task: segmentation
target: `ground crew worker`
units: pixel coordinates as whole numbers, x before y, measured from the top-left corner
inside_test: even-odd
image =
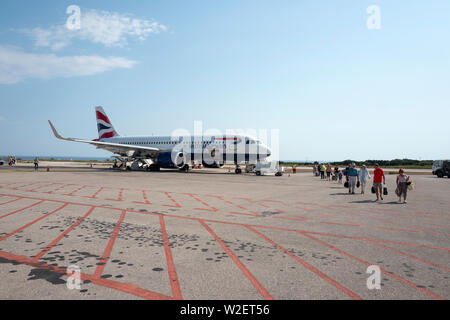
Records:
[[[35,157],[34,162],[35,171],[39,170],[38,169],[39,164],[39,160],[38,157]]]

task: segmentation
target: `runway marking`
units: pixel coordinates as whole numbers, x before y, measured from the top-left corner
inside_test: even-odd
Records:
[[[176,208],[181,208],[181,205],[173,199],[173,197],[168,193],[170,192],[162,191],[157,191],[163,193],[170,199],[173,204],[174,202],[174,205],[162,205],[165,206]]]
[[[360,237],[326,233],[307,230],[262,225],[246,224],[234,222],[211,219],[189,217],[171,214],[165,214],[166,217],[170,217],[197,221],[202,220],[206,222],[218,223],[242,226],[247,226],[247,225],[258,228],[265,228],[274,230],[302,232],[312,234],[352,239],[361,240],[372,240],[376,241],[409,246],[428,248],[450,252],[450,248],[446,248],[434,246],[415,243],[397,241],[382,239]],[[65,203],[73,205],[83,206],[99,208],[122,211],[124,208],[119,208],[75,202],[52,199],[45,199],[28,196],[18,196],[7,194],[0,194],[0,195],[12,197],[20,197],[20,199],[26,199],[39,200],[58,203]],[[160,213],[154,212],[145,212],[134,210],[128,210],[126,211],[138,214],[160,215]]]
[[[418,257],[413,255],[396,249],[391,247],[386,246],[375,241],[370,240],[366,240],[366,242],[386,249],[397,253],[408,257],[410,258],[421,262],[432,266],[446,271],[450,271],[450,269],[446,267],[435,264],[429,261]]]
[[[337,225],[346,226],[361,227],[363,225],[357,224],[347,223],[343,223],[327,221],[322,221],[319,223],[326,224],[330,224]]]
[[[65,194],[63,195],[70,196],[75,196],[73,195],[84,188],[89,187],[86,185],[84,185],[67,194]]]
[[[295,218],[285,217],[279,217],[275,216],[272,218],[279,219],[289,220],[300,221],[305,221],[309,219],[302,217]]]
[[[75,184],[62,184],[62,185],[54,190],[52,190],[44,193],[52,194],[56,193],[56,192],[69,186],[73,186]]]
[[[95,276],[89,274],[81,273],[80,276],[83,281],[87,280],[94,284],[116,290],[146,299],[153,300],[172,300],[173,298],[159,293],[153,292],[149,290],[143,289],[136,285],[125,283],[118,282],[113,280],[94,277]],[[56,273],[66,275],[67,273],[66,268],[57,267],[40,262],[34,262],[28,257],[15,255],[0,250],[0,257],[4,259],[27,265],[33,267],[50,271]]]
[[[145,190],[141,190],[144,201],[145,202],[133,201],[133,203],[142,204],[151,204],[153,203],[149,201],[147,195],[146,191]]]
[[[417,233],[421,231],[417,230],[415,230],[399,228],[387,227],[377,227],[378,229],[387,230],[396,231],[413,232]]]
[[[7,238],[8,238],[18,232],[23,230],[45,218],[59,211],[64,208],[69,204],[67,203],[64,204],[55,210],[36,219],[31,222],[8,234],[0,238],[0,241],[4,240]]]
[[[118,193],[118,197],[117,199],[113,199],[109,198],[105,200],[119,201],[123,201],[123,190],[124,192],[125,188],[120,188],[119,195]]]
[[[226,203],[248,212],[242,212],[232,211],[229,213],[235,214],[239,214],[255,216],[259,216],[261,215],[244,207],[240,205],[238,205],[231,201],[225,199],[221,196],[215,195],[207,195],[205,196],[212,197],[213,197],[225,202]]]
[[[194,208],[194,210],[198,210],[214,212],[220,211],[218,209],[214,207],[209,205],[209,204],[204,201],[203,201],[194,195],[195,194],[190,193],[185,193],[188,195],[208,208]]]
[[[116,224],[115,228],[112,233],[108,243],[101,258],[95,271],[93,276],[97,278],[100,278],[107,263],[110,257],[111,252],[120,229],[120,227],[125,217],[127,211],[126,210],[122,210],[121,216]]]
[[[23,185],[21,185],[11,188],[11,190],[19,190],[19,188],[21,188],[31,186],[31,185],[41,183],[39,182],[34,182],[32,183],[27,183]]]
[[[426,289],[418,287],[417,285],[401,277],[387,271],[380,267],[380,271],[388,276],[401,282],[409,286],[438,300],[446,300],[446,299]],[[356,257],[348,253],[329,244],[306,233],[302,232],[297,232],[299,234],[317,242],[335,251],[352,259],[368,266],[373,265],[373,264]]]
[[[82,217],[79,219],[67,229],[55,239],[51,242],[39,253],[32,259],[32,262],[36,262],[40,259],[50,250],[61,240],[70,232],[75,228],[91,214],[95,208],[91,207],[87,213]]]
[[[96,199],[97,195],[103,190],[104,190],[104,187],[100,187],[92,196],[85,196],[83,197],[94,199]]]
[[[19,197],[18,198],[11,200],[1,203],[0,202],[0,206],[3,205],[11,203],[22,199]]]
[[[162,235],[165,253],[168,271],[173,298],[177,300],[182,300],[182,295],[181,290],[173,259],[169,241],[165,225],[164,216],[159,214],[159,218]]]
[[[247,229],[255,233],[262,238],[282,251],[294,259],[306,268],[341,291],[353,299],[357,300],[361,300],[363,299],[350,290],[328,276],[316,268],[300,258],[289,251],[288,250],[272,240],[268,237],[255,229],[251,227],[247,226]]]
[[[56,184],[60,184],[58,183],[48,183],[50,184],[45,184],[40,186],[34,187],[34,188],[30,190],[26,190],[24,191],[35,192],[40,192],[44,193],[46,192],[38,191],[36,190],[39,189],[52,186]]]
[[[0,219],[1,219],[14,214],[30,208],[40,204],[44,202],[45,202],[45,200],[41,200],[37,202],[33,204],[32,204],[20,209],[18,209],[9,213],[5,214],[1,216],[0,215]]]
[[[264,287],[253,275],[240,260],[229,247],[228,248],[225,244],[217,235],[203,220],[199,220],[200,224],[212,235],[221,246],[227,254],[233,261],[242,272],[249,280],[252,284],[265,300],[272,300],[274,299]]]

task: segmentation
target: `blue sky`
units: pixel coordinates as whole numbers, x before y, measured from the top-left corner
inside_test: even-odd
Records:
[[[79,156],[101,156],[109,154],[89,146],[55,140],[46,121],[50,118],[63,135],[91,139],[97,137],[93,106],[102,105],[119,133],[125,135],[169,134],[178,127],[193,130],[194,120],[202,120],[204,129],[280,129],[280,159],[314,160],[373,159],[409,158],[422,159],[448,158],[450,154],[450,91],[448,87],[450,72],[450,0],[415,1],[337,0],[297,1],[234,0],[220,1],[42,1],[2,0],[0,7],[0,154]],[[66,9],[70,4],[81,7],[82,26],[78,33],[70,33],[64,26],[68,17]],[[368,30],[366,22],[369,17],[366,11],[370,5],[378,5],[381,11],[381,30]]]

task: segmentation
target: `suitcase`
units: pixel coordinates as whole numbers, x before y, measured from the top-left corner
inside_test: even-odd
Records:
[[[383,190],[383,195],[388,195],[388,191],[387,187],[384,187]]]

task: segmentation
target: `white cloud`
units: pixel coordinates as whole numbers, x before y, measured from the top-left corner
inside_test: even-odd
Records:
[[[70,45],[73,39],[86,40],[96,43],[102,44],[108,47],[116,46],[121,47],[126,45],[128,38],[135,38],[143,41],[151,34],[157,34],[168,29],[166,26],[155,21],[133,18],[128,15],[104,11],[90,10],[81,10],[81,28],[77,30],[69,30],[65,25],[57,26],[52,26],[48,29],[36,28],[29,30],[22,30],[31,36],[35,41],[35,46],[48,47],[54,50],[58,50]]]
[[[61,77],[66,78],[80,76],[87,76],[105,72],[119,68],[131,68],[138,62],[121,57],[103,57],[94,55],[88,56],[59,56],[52,54],[41,54],[27,53],[15,48],[6,47],[0,46],[0,84],[14,84],[28,78],[48,79]]]

